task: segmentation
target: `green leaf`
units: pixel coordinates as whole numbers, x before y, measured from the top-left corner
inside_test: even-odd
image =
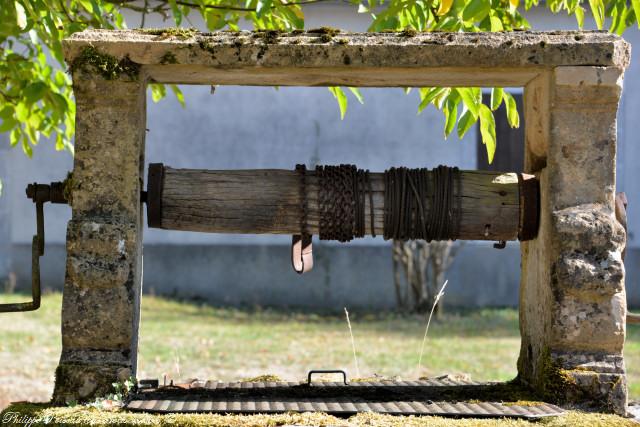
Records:
[[[465,21],[481,21],[487,16],[491,9],[491,4],[490,0],[471,0],[466,6],[463,11],[462,16]]]
[[[22,148],[25,155],[27,155],[27,157],[32,158],[33,154],[32,148],[31,147],[26,137],[24,136],[23,135],[22,142]]]
[[[184,96],[182,92],[178,86],[174,84],[171,84],[170,87],[176,98],[182,107],[185,108],[186,106]]]
[[[19,124],[13,117],[9,117],[7,118],[3,118],[3,120],[1,124],[0,125],[0,133],[2,133],[10,131],[14,128]]]
[[[177,26],[181,26],[180,25],[182,21],[182,13],[176,2],[176,0],[168,0],[174,17],[174,21],[176,25]]]
[[[457,91],[463,100],[464,104],[474,117],[477,118],[479,113],[479,107],[481,103],[481,92],[479,88],[457,88]]]
[[[64,142],[63,135],[60,133],[59,132],[56,136],[56,140],[55,147],[56,151],[62,151],[64,148],[65,147]]]
[[[261,19],[264,15],[269,13],[272,7],[273,1],[274,0],[258,0],[256,8],[256,16]]]
[[[22,130],[18,127],[17,127],[13,129],[10,134],[10,146],[12,147],[16,146],[19,141],[20,137],[20,130]]]
[[[460,117],[458,121],[457,130],[458,138],[462,139],[467,132],[478,120],[478,116],[474,116],[468,109],[465,109]]]
[[[505,102],[506,110],[507,117],[509,125],[513,128],[518,128],[520,123],[519,118],[519,114],[517,109],[517,105],[515,100],[511,94],[507,92],[504,92],[503,97]]]
[[[631,4],[632,4],[635,15],[635,17],[639,30],[640,28],[640,0],[631,0]]]
[[[18,121],[23,123],[27,121],[29,113],[29,109],[23,102],[19,102],[16,106],[15,110],[16,112],[16,117]]]
[[[579,29],[583,30],[584,24],[584,13],[585,9],[583,7],[579,6],[575,9],[575,15]],[[636,1],[640,3],[640,0],[633,0],[631,1]]]
[[[434,100],[439,96],[443,94],[448,88],[443,88],[435,87],[433,88],[425,88],[425,93],[418,107],[418,115]],[[423,89],[421,89],[421,94],[423,93]]]
[[[500,104],[502,103],[503,97],[504,92],[502,88],[492,88],[491,95],[491,110],[495,111],[495,110],[499,108]]]
[[[490,19],[491,32],[496,32],[503,31],[504,27],[500,18],[496,16],[491,16]]]
[[[342,88],[338,87],[328,87],[329,90],[337,101],[340,109],[341,120],[343,120],[347,110],[348,104],[348,100]]]
[[[450,97],[444,105],[443,111],[445,118],[444,137],[447,138],[453,130],[455,126],[457,117],[458,107],[458,102],[454,97]]]
[[[602,29],[604,24],[604,13],[605,13],[603,0],[589,0],[590,7],[596,23],[598,29]]]
[[[48,87],[45,83],[41,82],[36,82],[30,84],[24,89],[23,94],[28,103],[32,104],[38,101],[42,98],[46,91]]]
[[[488,157],[488,163],[491,164],[494,158],[496,147],[495,120],[492,111],[486,105],[482,104],[480,107],[480,112],[479,116],[480,120],[480,128],[482,140],[486,148]]]
[[[15,0],[16,18],[16,23],[20,29],[24,30],[26,28],[27,24],[27,19],[26,12],[23,6],[23,5],[16,1]],[[2,6],[5,7],[7,6]]]
[[[163,98],[166,96],[166,89],[165,85],[161,84],[150,84],[149,86],[151,89],[152,98],[153,102],[158,102]]]
[[[359,88],[353,87],[349,87],[349,89],[355,96],[359,102],[360,104],[364,104],[364,100]]]

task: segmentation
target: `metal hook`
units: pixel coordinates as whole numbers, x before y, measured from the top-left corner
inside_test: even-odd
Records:
[[[502,240],[501,240],[498,242],[493,244],[493,247],[497,249],[504,249],[506,246],[506,241]]]

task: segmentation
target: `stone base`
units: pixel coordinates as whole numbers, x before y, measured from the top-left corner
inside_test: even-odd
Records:
[[[519,379],[524,384],[532,388],[548,401],[559,404],[568,404],[606,412],[611,412],[625,416],[627,411],[627,387],[623,356],[617,356],[601,353],[584,353],[576,352],[568,353],[547,351],[537,360],[537,367],[530,364],[534,361],[521,355],[519,362]]]
[[[52,402],[56,404],[66,405],[72,402],[85,402],[114,392],[113,383],[125,381],[132,376],[132,371],[130,367],[119,365],[108,364],[60,363],[56,369],[55,378],[55,385]]]

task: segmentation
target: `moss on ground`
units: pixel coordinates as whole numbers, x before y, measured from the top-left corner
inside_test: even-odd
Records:
[[[82,51],[72,62],[70,68],[71,73],[78,71],[89,73],[97,73],[107,80],[115,80],[123,75],[127,75],[134,80],[138,78],[140,66],[132,61],[127,56],[119,60],[114,56],[101,52],[93,46],[87,46]]]
[[[242,379],[243,382],[283,382],[284,380],[278,376],[277,375],[269,374],[264,374],[266,375],[261,375],[259,376]]]
[[[24,425],[24,419],[34,420],[31,426],[95,425],[179,426],[226,426],[230,427],[251,426],[309,425],[320,426],[360,426],[415,427],[422,426],[443,427],[447,426],[460,427],[522,427],[540,425],[551,427],[597,426],[602,427],[625,427],[638,426],[634,421],[613,415],[572,411],[562,416],[549,418],[539,422],[533,422],[517,419],[477,419],[471,418],[457,419],[427,416],[423,417],[410,416],[406,417],[367,413],[362,413],[346,419],[334,417],[323,413],[290,413],[266,415],[167,414],[163,415],[154,415],[146,413],[135,413],[117,410],[107,411],[85,406],[65,407],[55,407],[48,404],[15,403],[0,414],[0,419],[7,420],[6,425]]]

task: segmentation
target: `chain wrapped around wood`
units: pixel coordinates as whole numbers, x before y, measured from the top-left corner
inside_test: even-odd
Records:
[[[539,211],[538,181],[533,175],[484,171],[409,169],[396,168],[393,173],[405,177],[404,185],[397,180],[387,185],[391,169],[384,173],[368,173],[350,166],[340,173],[339,166],[325,166],[305,172],[306,215],[305,228],[309,235],[325,234],[345,240],[362,235],[382,234],[390,239],[401,235],[385,229],[385,202],[390,196],[394,200],[406,196],[397,213],[404,215],[402,225],[406,238],[416,238],[480,240],[530,240],[537,235]],[[299,173],[291,170],[209,170],[177,169],[153,164],[149,177],[147,203],[148,217],[155,219],[150,226],[167,229],[202,232],[248,234],[279,234],[300,235],[302,228],[301,219],[305,214]],[[403,190],[386,191],[394,184]],[[156,173],[160,166],[163,173]],[[427,233],[423,232],[426,221]]]

